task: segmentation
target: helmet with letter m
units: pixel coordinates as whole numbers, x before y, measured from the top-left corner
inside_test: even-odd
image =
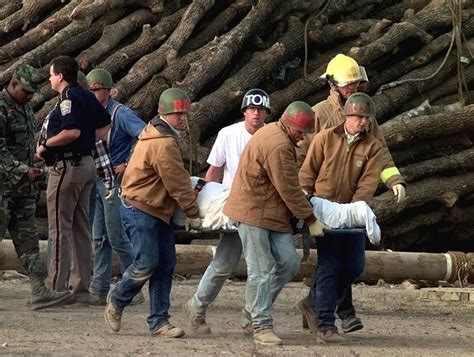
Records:
[[[302,101],[295,101],[290,104],[285,110],[281,117],[280,121],[289,127],[305,133],[313,133],[315,129],[315,116],[314,112],[310,106],[306,103]]]
[[[352,115],[366,117],[375,117],[375,108],[374,103],[371,97],[364,93],[357,92],[351,95],[347,100],[345,104],[344,110],[344,114],[347,116]]]
[[[339,54],[330,60],[327,66],[326,71],[321,77],[327,80],[331,83],[339,87],[341,87],[357,82],[367,82],[368,78],[364,67],[359,65],[354,59],[350,57],[343,54]]]
[[[162,92],[159,100],[158,109],[159,114],[164,115],[180,112],[188,112],[191,106],[191,101],[187,94],[182,90],[178,88],[169,88]]]

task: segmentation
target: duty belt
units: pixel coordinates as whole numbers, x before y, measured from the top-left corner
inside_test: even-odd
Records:
[[[80,162],[82,157],[87,156],[91,156],[91,152],[89,151],[85,151],[83,152],[74,152],[56,153],[55,155],[55,159],[56,161],[65,160],[71,160],[76,162]]]

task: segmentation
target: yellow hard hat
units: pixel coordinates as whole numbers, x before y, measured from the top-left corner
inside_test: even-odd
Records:
[[[338,54],[329,62],[325,73],[320,77],[334,83],[338,86],[344,86],[357,81],[368,81],[368,79],[364,67],[358,65],[358,63],[352,58],[343,54]]]

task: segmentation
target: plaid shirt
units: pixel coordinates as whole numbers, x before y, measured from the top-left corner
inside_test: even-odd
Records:
[[[110,190],[114,187],[115,173],[114,169],[111,162],[107,143],[102,140],[98,140],[95,145],[95,149],[93,151],[93,156],[95,163],[98,176],[102,178],[105,188]]]

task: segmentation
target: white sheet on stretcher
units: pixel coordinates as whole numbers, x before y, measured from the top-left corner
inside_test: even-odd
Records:
[[[368,205],[362,201],[346,204],[335,203],[325,199],[314,197],[311,200],[316,218],[330,228],[334,229],[347,228],[365,228],[368,236],[372,244],[379,245],[381,237],[381,232],[376,220],[376,216]],[[230,220],[222,211],[231,189],[222,184],[213,182],[208,182],[198,194],[197,202],[199,207],[199,214],[203,221],[202,224],[203,228],[214,230],[224,229],[228,230],[232,229],[236,229],[230,222]],[[193,187],[196,185],[198,178],[193,176],[191,179]],[[174,223],[180,225],[185,224],[179,224],[174,218]]]
[[[317,197],[313,197],[310,201],[313,206],[313,211],[317,219],[319,220],[327,226],[334,229],[341,228],[365,228],[370,242],[375,245],[379,245],[381,238],[381,231],[379,225],[377,224],[376,217],[372,210],[366,202],[361,201],[345,204],[337,203]]]

